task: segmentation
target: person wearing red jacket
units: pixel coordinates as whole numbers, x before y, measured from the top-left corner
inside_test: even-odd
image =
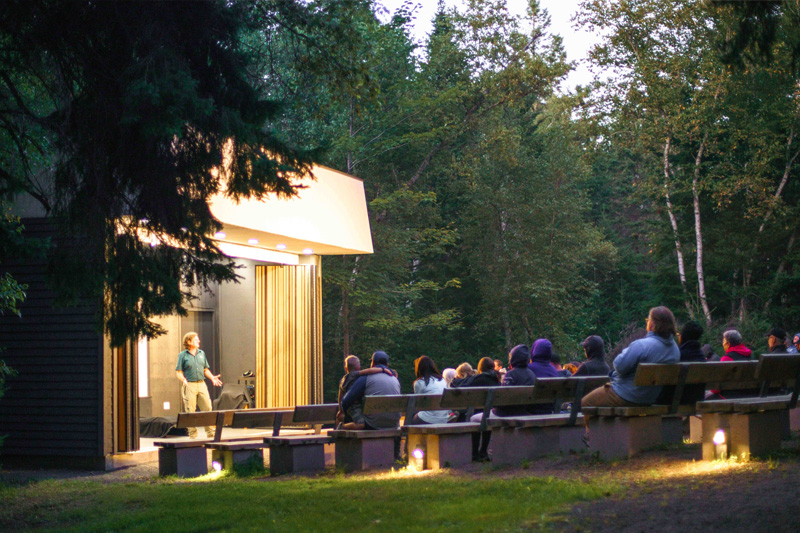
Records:
[[[722,345],[725,353],[720,359],[722,361],[747,361],[751,360],[752,350],[744,345],[741,334],[738,330],[731,329],[724,332],[723,335]]]

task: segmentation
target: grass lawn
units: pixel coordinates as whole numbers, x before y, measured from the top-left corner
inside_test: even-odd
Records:
[[[316,477],[272,480],[258,477],[213,474],[194,480],[154,479],[150,482],[109,482],[69,480],[49,480],[16,486],[0,485],[0,530],[19,529],[37,529],[65,531],[294,531],[336,531],[359,530],[386,531],[509,531],[547,527],[553,514],[563,512],[576,501],[601,498],[619,490],[617,483],[601,478],[585,482],[563,480],[550,477],[457,475],[447,472],[418,475],[401,472],[351,476],[333,474]]]

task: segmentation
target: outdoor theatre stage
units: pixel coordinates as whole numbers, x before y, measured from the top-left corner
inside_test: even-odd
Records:
[[[139,449],[139,417],[176,417],[180,407],[179,386],[174,370],[184,333],[197,330],[214,374],[221,374],[224,383],[245,385],[244,371],[254,371],[255,407],[294,406],[322,401],[321,255],[367,254],[373,251],[363,182],[357,178],[317,165],[312,171],[316,179],[302,178],[298,196],[289,199],[245,200],[237,204],[219,194],[211,200],[211,212],[224,226],[215,236],[221,250],[239,265],[240,282],[213,286],[209,292],[198,292],[188,308],[188,316],[164,316],[154,319],[168,331],[165,335],[112,349],[104,338],[94,330],[94,307],[52,308],[53,295],[44,284],[45,265],[25,263],[7,266],[16,279],[29,285],[28,298],[21,308],[23,318],[0,316],[0,344],[8,347],[2,358],[19,372],[0,403],[0,434],[8,435],[3,447],[4,462],[27,457],[40,463],[68,456],[72,466],[109,467],[112,454]],[[32,236],[43,236],[52,231],[49,223],[31,203],[21,199],[15,208]],[[209,386],[213,399],[221,389]]]

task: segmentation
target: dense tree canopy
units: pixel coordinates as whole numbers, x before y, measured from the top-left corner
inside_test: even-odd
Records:
[[[503,0],[470,0],[459,10],[440,4],[431,33],[420,43],[410,37],[415,8],[407,3],[383,22],[374,0],[304,2],[288,0],[126,3],[37,0],[5,3],[0,20],[0,201],[24,191],[36,199],[85,252],[79,257],[53,254],[52,279],[65,297],[105,298],[103,323],[115,340],[160,333],[149,316],[182,311],[190,287],[235,279],[235,271],[209,238],[217,227],[206,200],[220,189],[215,170],[229,152],[228,194],[238,197],[293,193],[286,177],[317,161],[365,180],[375,254],[324,258],[324,348],[329,392],[345,354],[388,350],[404,381],[411,381],[411,360],[424,353],[445,367],[487,355],[500,358],[511,346],[547,336],[568,359],[580,357],[579,340],[598,333],[611,345],[624,338],[653,305],[670,305],[682,320],[697,319],[709,326],[706,339],[715,342],[720,329],[736,324],[755,345],[770,324],[799,329],[800,274],[796,270],[800,181],[796,180],[800,30],[797,2],[683,2],[585,0],[576,21],[601,37],[591,54],[592,65],[612,71],[613,76],[564,95],[556,89],[570,70],[559,37],[549,36],[548,17],[533,0],[526,17],[511,16]],[[157,233],[178,246],[149,246],[138,239],[141,231]],[[2,278],[2,297],[14,298],[13,280]]]

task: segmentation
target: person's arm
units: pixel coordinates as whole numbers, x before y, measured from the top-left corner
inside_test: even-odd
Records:
[[[634,373],[638,365],[640,357],[640,351],[636,345],[634,344],[625,349],[614,359],[613,366],[614,368],[620,376],[626,376]]]
[[[414,381],[413,386],[414,394],[421,394],[424,388],[424,380],[420,379]]]
[[[181,370],[176,370],[176,376],[179,381],[183,384],[188,384],[188,382],[184,375],[183,371]]]
[[[210,371],[208,367],[204,369],[204,374],[207,378],[211,380],[214,385],[219,387],[223,384],[220,378],[221,375],[214,376]]]
[[[355,403],[361,400],[364,396],[366,388],[366,376],[360,376],[353,384],[350,389],[342,400],[342,410],[345,411]]]

